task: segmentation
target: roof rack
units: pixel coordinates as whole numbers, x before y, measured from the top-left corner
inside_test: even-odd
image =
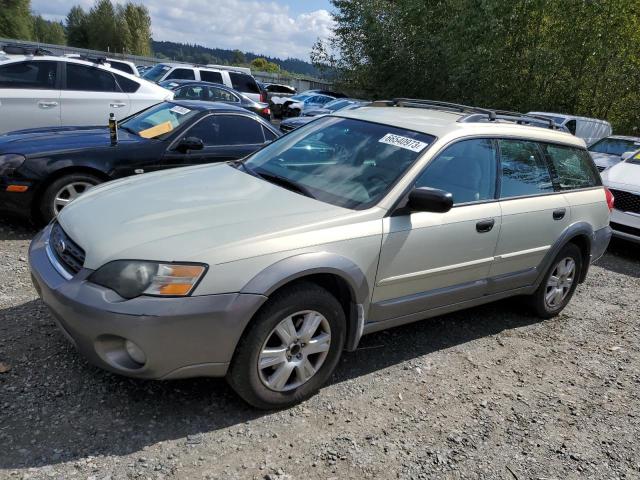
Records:
[[[457,121],[463,123],[496,122],[510,122],[522,125],[534,126],[552,129],[561,129],[553,120],[545,117],[533,115],[527,115],[515,112],[488,109],[460,104],[440,101],[420,99],[404,98],[395,98],[391,100],[382,100],[372,102],[371,106],[380,107],[400,107],[421,108],[435,110],[441,110],[466,114]]]
[[[51,51],[45,49],[38,46],[34,46],[25,44],[7,43],[2,45],[0,48],[2,50],[8,55],[30,55],[37,56],[54,55]]]

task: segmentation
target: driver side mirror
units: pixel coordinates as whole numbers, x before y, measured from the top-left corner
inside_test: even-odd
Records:
[[[200,138],[194,137],[184,137],[178,144],[176,148],[179,152],[185,153],[191,150],[202,150],[204,147],[204,142]]]
[[[453,196],[451,193],[438,189],[423,187],[415,188],[410,192],[408,199],[407,206],[412,212],[422,212],[445,213],[452,209],[453,203]]]

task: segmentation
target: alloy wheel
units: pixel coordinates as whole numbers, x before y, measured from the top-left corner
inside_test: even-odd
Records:
[[[573,258],[567,257],[557,263],[552,273],[548,279],[545,291],[545,304],[551,309],[555,309],[559,307],[568,295],[575,280],[576,264]]]
[[[54,197],[53,206],[53,210],[56,215],[59,214],[62,209],[73,200],[84,193],[94,185],[88,182],[82,181],[77,181],[65,185],[58,191]]]
[[[292,390],[302,385],[312,378],[321,367],[325,360],[329,351],[331,343],[331,331],[329,323],[325,317],[317,311],[305,310],[293,314],[280,321],[267,337],[259,355],[257,367],[261,381],[269,389],[280,392]]]

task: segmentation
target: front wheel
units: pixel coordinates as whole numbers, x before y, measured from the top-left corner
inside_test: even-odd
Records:
[[[102,182],[99,178],[93,175],[82,173],[72,173],[61,177],[51,183],[47,188],[42,196],[39,209],[43,221],[47,223],[57,215],[68,204],[94,186]]]
[[[263,409],[283,408],[299,403],[314,394],[327,380],[337,365],[345,340],[345,316],[342,307],[335,297],[326,290],[312,283],[301,283],[275,294],[257,314],[238,346],[227,377],[228,382],[243,399],[254,406]]]
[[[551,318],[557,315],[566,307],[573,295],[577,286],[583,266],[583,261],[580,249],[574,243],[570,243],[563,247],[552,263],[543,280],[536,291],[531,297],[531,303],[534,310],[537,315],[542,318]]]

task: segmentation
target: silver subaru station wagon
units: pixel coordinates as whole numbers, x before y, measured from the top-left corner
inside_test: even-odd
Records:
[[[152,173],[99,185],[70,204],[31,243],[29,259],[36,288],[66,336],[93,364],[119,374],[140,378],[171,379],[199,376],[225,376],[237,393],[250,404],[265,409],[290,406],[311,396],[329,379],[343,350],[352,351],[365,334],[516,295],[526,296],[533,311],[542,318],[554,317],[567,305],[579,283],[584,281],[590,264],[604,253],[610,239],[609,216],[613,203],[582,140],[536,118],[429,101],[400,99],[326,116],[292,132],[241,161]]]

